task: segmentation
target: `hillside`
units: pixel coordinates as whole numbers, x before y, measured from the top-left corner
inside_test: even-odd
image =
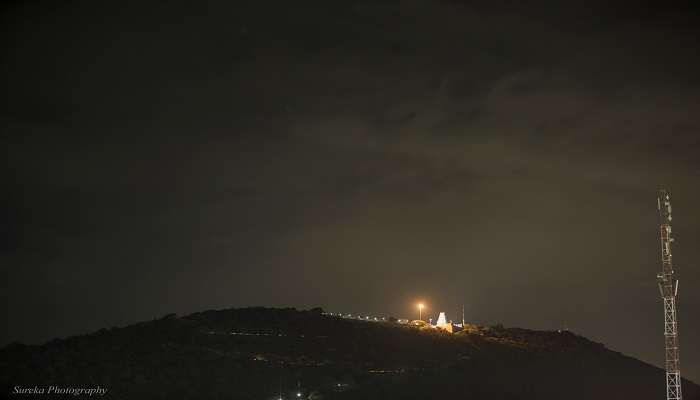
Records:
[[[323,315],[320,310],[300,311],[289,309],[246,308],[201,312],[182,317],[172,315],[122,328],[103,329],[92,334],[51,341],[41,346],[13,344],[0,350],[0,381],[2,392],[15,399],[27,395],[12,395],[13,388],[41,386],[87,387],[99,385],[109,390],[103,398],[120,399],[262,399],[282,398],[331,399],[425,399],[444,397],[484,399],[663,399],[665,394],[663,371],[569,332],[548,332],[492,327],[471,326],[468,332],[450,334],[388,322],[368,322]],[[686,381],[683,388],[685,400],[700,399],[700,387]]]

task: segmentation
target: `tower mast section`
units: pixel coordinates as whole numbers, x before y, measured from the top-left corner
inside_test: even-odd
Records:
[[[671,246],[674,240],[671,236],[672,207],[669,194],[665,190],[661,190],[657,201],[657,205],[660,217],[660,229],[662,272],[657,275],[660,292],[663,300],[664,310],[665,365],[666,371],[666,400],[682,400],[681,377],[679,366],[679,355],[678,328],[676,314],[676,299],[678,288],[678,281],[674,275]]]

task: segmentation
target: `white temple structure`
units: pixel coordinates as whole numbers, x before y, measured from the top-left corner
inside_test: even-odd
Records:
[[[453,333],[456,331],[460,330],[459,328],[450,321],[447,320],[445,312],[440,312],[438,319],[435,326],[433,327],[440,329]]]
[[[442,325],[447,324],[447,322],[445,312],[440,312],[436,325]]]

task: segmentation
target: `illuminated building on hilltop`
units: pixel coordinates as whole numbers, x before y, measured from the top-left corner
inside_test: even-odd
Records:
[[[447,320],[445,312],[440,312],[438,319],[435,326],[433,327],[444,330],[448,332],[453,333],[462,329],[460,325],[453,324],[453,322]]]

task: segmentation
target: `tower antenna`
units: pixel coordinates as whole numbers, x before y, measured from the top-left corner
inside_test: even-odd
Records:
[[[660,218],[660,228],[661,250],[662,272],[657,275],[660,292],[663,300],[664,310],[665,363],[666,373],[666,400],[682,400],[681,383],[681,376],[679,368],[679,354],[678,331],[676,313],[676,300],[678,285],[678,281],[674,276],[672,258],[671,245],[674,240],[671,236],[672,210],[669,193],[662,189],[657,200],[657,206]]]

